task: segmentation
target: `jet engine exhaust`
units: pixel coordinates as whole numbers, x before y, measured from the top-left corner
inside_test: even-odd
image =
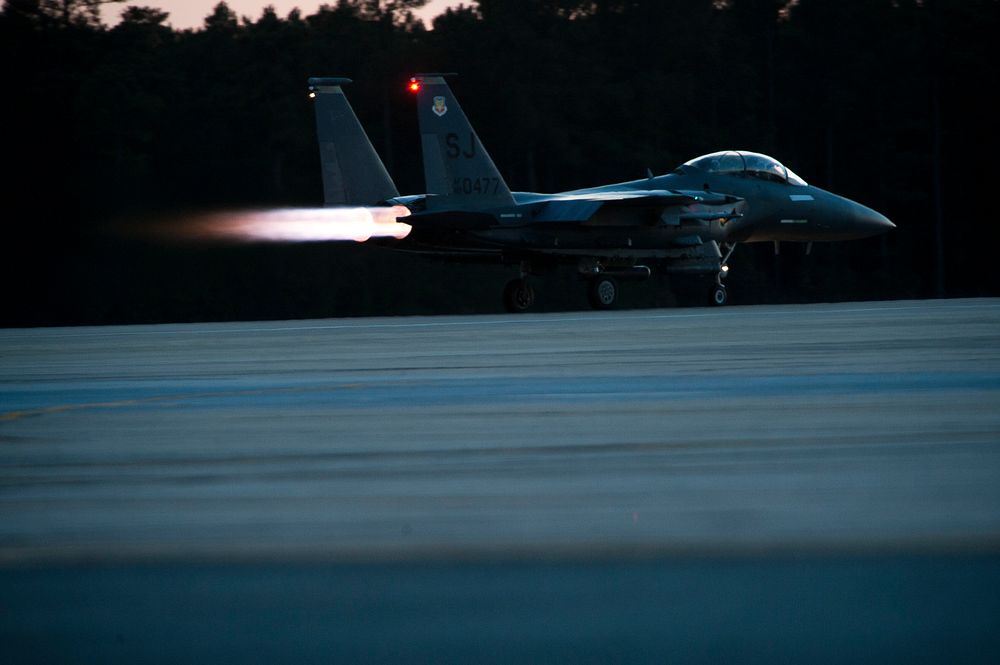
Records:
[[[386,207],[318,208],[290,208],[267,210],[231,211],[201,214],[175,225],[160,229],[161,233],[181,239],[246,242],[283,242],[288,243],[334,241],[350,241],[363,242],[374,237],[391,237],[402,239],[411,231],[411,226],[396,220],[411,214],[405,206]]]

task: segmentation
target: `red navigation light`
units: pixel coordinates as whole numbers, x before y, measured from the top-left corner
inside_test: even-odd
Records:
[[[415,78],[411,78],[408,87],[408,91],[415,93],[419,91],[421,87],[421,83]]]

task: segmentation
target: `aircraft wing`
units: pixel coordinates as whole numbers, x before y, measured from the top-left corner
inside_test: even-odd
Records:
[[[591,221],[600,210],[619,211],[631,219],[633,213],[640,213],[635,219],[657,219],[665,225],[698,226],[719,219],[728,220],[742,215],[743,199],[731,196],[701,191],[616,189],[601,191],[583,191],[546,195],[522,195],[516,206],[493,209],[456,209],[448,211],[417,208],[405,221],[413,227],[464,230],[484,230],[498,225],[517,226],[528,224],[580,224]]]
[[[531,218],[536,222],[552,222],[585,221],[591,219],[600,209],[617,208],[637,209],[646,208],[669,224],[696,221],[706,221],[740,216],[737,210],[742,209],[743,200],[737,197],[705,191],[616,189],[612,190],[585,190],[556,195],[546,199],[543,208]]]
[[[616,188],[611,189],[598,188],[589,190],[578,190],[566,193],[549,195],[546,199],[555,201],[566,200],[621,201],[654,202],[666,204],[674,204],[699,202],[713,204],[720,204],[737,199],[728,195],[719,194],[708,191],[676,190],[666,190],[662,189],[650,190]]]

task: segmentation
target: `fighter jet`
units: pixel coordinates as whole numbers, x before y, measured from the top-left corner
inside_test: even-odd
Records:
[[[596,309],[609,309],[617,303],[621,281],[647,279],[653,271],[714,277],[708,293],[710,304],[725,305],[728,262],[738,244],[756,242],[805,242],[851,240],[880,234],[895,227],[886,217],[868,207],[810,185],[774,158],[746,150],[723,150],[692,159],[665,175],[552,194],[510,191],[447,83],[446,74],[417,74],[407,84],[416,98],[427,192],[401,197],[343,94],[344,78],[309,78],[310,93],[315,99],[326,205],[404,205],[411,213],[403,220],[413,228],[404,239],[379,241],[395,249],[438,256],[500,262],[518,271],[504,288],[503,303],[510,312],[525,312],[535,303],[535,278],[556,267],[569,265],[586,281],[590,304]]]

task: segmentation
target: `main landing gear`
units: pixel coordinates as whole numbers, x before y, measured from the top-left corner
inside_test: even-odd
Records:
[[[588,280],[587,294],[590,305],[594,310],[605,310],[613,308],[617,302],[620,291],[617,280],[611,276],[599,275]],[[507,282],[503,292],[503,302],[507,311],[511,313],[522,313],[528,311],[535,303],[535,290],[527,279],[523,277]]]
[[[535,298],[535,291],[525,277],[509,281],[504,290],[503,297],[504,305],[508,312],[515,313],[521,313],[527,311],[534,304]]]
[[[619,281],[641,281],[650,277],[651,271],[649,267],[642,265],[620,265],[607,267],[591,259],[581,261],[577,269],[578,273],[586,279],[588,300],[592,308],[599,310],[609,310],[617,305],[621,291],[619,285]],[[519,278],[512,280],[506,284],[503,294],[504,307],[511,313],[525,312],[533,306],[535,301],[535,292],[528,280],[528,275],[534,273],[531,265],[522,262]]]
[[[621,265],[608,267],[592,261],[582,261],[578,267],[578,271],[583,275],[587,276],[588,286],[588,299],[592,308],[598,310],[608,310],[616,306],[621,292],[619,286],[619,281],[642,281],[648,279],[651,275],[651,269],[644,265]]]
[[[618,283],[613,277],[601,275],[589,279],[588,292],[589,301],[592,308],[598,310],[604,310],[611,309],[615,304],[618,298],[619,292]]]

